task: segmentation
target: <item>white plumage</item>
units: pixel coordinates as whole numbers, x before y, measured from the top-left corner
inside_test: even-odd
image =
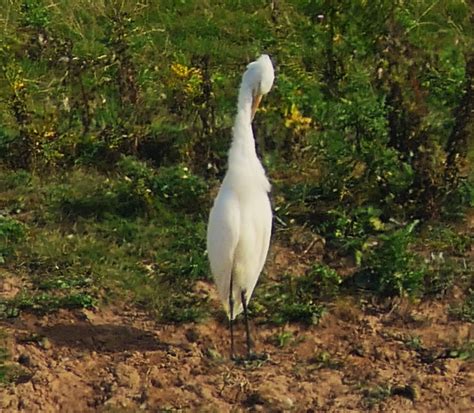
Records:
[[[247,305],[249,301],[265,262],[269,247],[272,222],[272,212],[268,195],[270,185],[262,165],[257,157],[251,122],[262,96],[270,91],[274,78],[274,71],[269,55],[263,55],[248,65],[240,87],[238,102],[238,110],[233,129],[233,138],[228,157],[228,169],[210,213],[207,237],[207,246],[212,273],[223,305],[231,321],[243,310],[242,299],[243,295]],[[233,301],[233,310],[228,304]],[[229,295],[232,282],[232,296]]]

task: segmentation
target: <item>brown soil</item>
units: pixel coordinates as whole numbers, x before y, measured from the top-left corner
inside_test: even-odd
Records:
[[[226,326],[213,319],[203,323],[177,326],[157,324],[144,313],[122,308],[104,308],[97,310],[65,311],[42,317],[25,314],[1,325],[7,332],[9,349],[20,373],[16,384],[0,389],[0,410],[6,412],[124,412],[193,411],[216,412],[238,411],[353,412],[472,412],[474,404],[474,361],[454,358],[448,350],[460,347],[474,337],[474,329],[471,323],[449,320],[446,303],[438,301],[415,304],[396,300],[386,309],[345,299],[336,302],[318,326],[307,328],[295,325],[286,326],[284,331],[293,333],[287,344],[280,348],[274,339],[283,329],[265,325],[253,326],[258,352],[268,352],[268,361],[237,363],[228,359],[229,336]],[[239,350],[244,351],[242,328],[239,324]]]

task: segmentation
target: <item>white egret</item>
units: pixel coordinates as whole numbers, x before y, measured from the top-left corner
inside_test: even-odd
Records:
[[[207,236],[207,246],[211,269],[219,295],[230,322],[231,346],[231,357],[234,356],[233,322],[236,316],[244,312],[247,341],[247,353],[251,356],[251,342],[247,312],[247,306],[265,262],[270,242],[272,219],[271,203],[268,196],[270,185],[262,165],[257,156],[252,128],[252,121],[262,97],[270,91],[274,80],[274,69],[269,56],[264,54],[248,65],[243,77],[238,98],[238,110],[233,128],[233,137],[228,156],[228,169],[210,213]]]

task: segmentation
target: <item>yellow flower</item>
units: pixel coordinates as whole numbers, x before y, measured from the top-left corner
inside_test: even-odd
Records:
[[[198,93],[203,80],[202,71],[198,68],[188,67],[184,65],[177,63],[173,63],[171,66],[171,70],[175,77],[178,78],[180,83],[183,82],[184,84],[183,88],[186,95],[194,95]]]
[[[296,132],[301,132],[305,131],[311,127],[312,118],[303,116],[294,103],[293,103],[289,110],[285,110],[285,127],[292,129]]]
[[[17,80],[16,80],[13,85],[13,87],[15,91],[22,90],[25,86],[24,82]]]
[[[188,69],[187,67],[178,63],[174,63],[171,65],[171,69],[174,74],[178,77],[183,78],[183,77],[187,77]]]
[[[202,74],[200,69],[198,68],[194,68],[192,67],[190,68],[184,65],[177,63],[173,63],[171,66],[171,71],[178,77],[184,79],[189,79],[193,77],[200,78],[198,79],[202,80]]]

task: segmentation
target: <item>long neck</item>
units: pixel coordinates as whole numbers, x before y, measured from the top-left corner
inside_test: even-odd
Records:
[[[251,88],[244,82],[243,82],[240,88],[238,100],[238,110],[233,129],[233,138],[230,152],[230,156],[234,153],[250,157],[251,156],[256,156],[255,143],[251,124],[252,92]]]

